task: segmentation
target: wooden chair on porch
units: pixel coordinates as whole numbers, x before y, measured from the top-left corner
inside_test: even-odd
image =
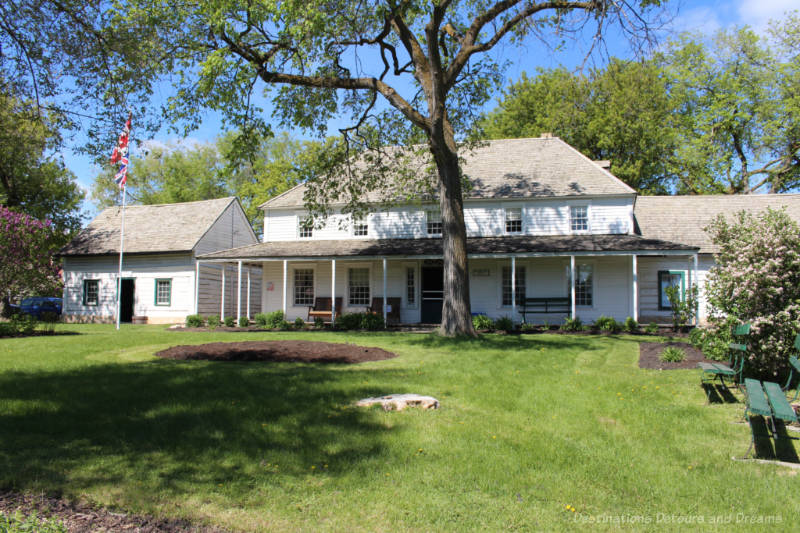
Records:
[[[399,324],[401,320],[400,313],[401,301],[401,297],[387,297],[386,301],[388,308],[386,318],[387,324]],[[382,315],[383,313],[382,307],[383,303],[383,297],[373,297],[369,312]]]
[[[309,306],[307,321],[314,321],[315,318],[319,317],[326,321],[330,322],[332,318],[332,308],[331,304],[332,300],[331,297],[317,297],[313,306]],[[335,300],[335,315],[337,318],[341,315],[342,303],[342,298],[338,296]]]

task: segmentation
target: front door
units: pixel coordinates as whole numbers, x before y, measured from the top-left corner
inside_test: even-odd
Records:
[[[444,284],[443,281],[443,268],[440,266],[423,266],[421,270],[421,286],[422,292],[421,315],[421,322],[427,324],[440,324],[442,319],[443,293]]]
[[[122,279],[120,306],[120,322],[131,322],[134,314],[134,305],[135,283],[135,279]]]

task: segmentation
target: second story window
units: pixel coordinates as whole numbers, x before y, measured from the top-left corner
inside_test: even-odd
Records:
[[[441,215],[440,211],[436,210],[427,210],[426,213],[426,229],[428,235],[442,235],[442,222]]]
[[[507,208],[505,211],[505,229],[506,233],[522,233],[522,208]]]
[[[570,228],[572,232],[585,232],[589,230],[588,210],[588,206],[570,206]]]
[[[311,238],[313,235],[313,224],[310,218],[306,217],[298,217],[298,238]]]
[[[353,236],[368,236],[369,232],[368,223],[366,218],[360,218],[358,219],[354,219],[353,224]]]

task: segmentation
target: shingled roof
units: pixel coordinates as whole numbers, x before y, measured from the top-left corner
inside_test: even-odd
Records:
[[[788,215],[800,223],[800,194],[752,194],[750,195],[709,195],[687,196],[639,196],[636,200],[634,212],[637,231],[642,237],[682,243],[700,248],[700,253],[716,253],[719,249],[711,241],[710,236],[704,230],[719,214],[730,216],[737,212],[744,210],[756,213],[764,211],[768,208],[778,209],[785,208]]]
[[[459,154],[462,159],[462,170],[469,180],[472,187],[464,193],[466,199],[500,199],[602,195],[632,195],[636,192],[605,169],[600,162],[594,162],[557,137],[531,138],[494,140],[482,142],[472,149],[463,148]],[[263,209],[302,207],[306,184],[301,184],[261,205]],[[401,164],[400,159],[387,161],[390,156],[382,156],[387,166],[403,164],[418,173],[431,173],[429,154],[422,150],[423,156],[405,157]],[[382,191],[370,192],[366,201],[374,203],[397,200],[386,196],[393,194]],[[407,193],[408,184],[403,184],[400,188],[402,192]]]
[[[197,257],[204,260],[225,259],[278,259],[356,257],[424,256],[437,257],[442,255],[442,238],[423,238],[419,239],[394,239],[302,241],[271,241],[207,254]],[[573,253],[617,252],[621,253],[640,252],[682,252],[693,253],[697,250],[690,246],[640,237],[636,235],[597,235],[485,237],[472,237],[467,239],[467,251],[468,255],[542,254],[565,255]]]
[[[145,253],[190,252],[213,224],[223,213],[231,203],[239,201],[234,197],[227,197],[218,199],[172,204],[148,205],[128,205],[125,210],[125,253]],[[59,252],[62,256],[118,254],[120,243],[121,208],[115,206],[104,210],[68,244]]]

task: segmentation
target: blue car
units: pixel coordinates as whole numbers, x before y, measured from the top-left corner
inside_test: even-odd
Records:
[[[17,312],[30,315],[40,320],[42,313],[49,312],[55,313],[59,317],[62,312],[62,298],[52,297],[29,297],[22,300],[19,305],[11,305],[12,312]]]

